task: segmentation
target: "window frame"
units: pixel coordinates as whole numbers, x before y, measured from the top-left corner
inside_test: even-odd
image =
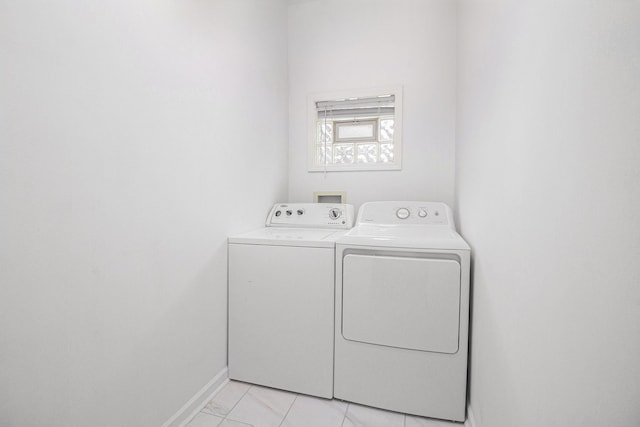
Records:
[[[403,89],[400,85],[392,87],[381,87],[366,89],[331,92],[319,92],[308,95],[307,107],[307,162],[308,172],[337,172],[360,171],[373,171],[402,170],[402,95]],[[353,98],[374,97],[387,94],[395,96],[394,109],[394,134],[393,138],[394,152],[394,163],[364,163],[319,165],[315,164],[317,144],[317,123],[318,119],[316,103],[321,101]],[[361,121],[374,121],[378,122],[389,115],[381,115],[375,119],[365,119]],[[338,130],[333,128],[334,144],[341,144],[336,139]],[[349,142],[358,143],[354,138],[344,142]],[[357,145],[354,144],[355,154],[357,158]],[[376,128],[375,132],[377,137],[378,129]],[[378,146],[383,142],[377,141]],[[338,119],[334,121],[342,121]]]
[[[378,143],[378,136],[379,118],[374,119],[365,119],[343,120],[333,120],[334,125],[333,134],[334,143],[366,142],[374,142]],[[340,137],[340,127],[353,126],[356,125],[365,126],[369,125],[372,129],[372,136],[368,137]],[[394,137],[395,135],[395,127],[394,129]]]

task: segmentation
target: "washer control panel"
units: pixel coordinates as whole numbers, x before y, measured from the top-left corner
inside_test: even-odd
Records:
[[[266,227],[293,227],[316,228],[327,228],[348,229],[352,227],[355,218],[353,205],[344,204],[322,203],[277,203],[271,210],[267,218]]]
[[[401,201],[399,202],[371,202],[363,204],[360,208],[357,223],[362,224],[393,225],[445,225],[454,228],[454,223],[451,209],[446,204],[438,202]]]

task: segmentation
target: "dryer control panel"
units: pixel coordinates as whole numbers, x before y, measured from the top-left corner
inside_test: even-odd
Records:
[[[291,227],[314,228],[348,229],[352,227],[354,222],[354,209],[353,205],[345,204],[319,203],[277,203],[271,210],[267,218],[266,227]]]
[[[364,224],[387,225],[437,225],[448,226],[455,229],[452,211],[446,203],[436,202],[404,201],[391,202],[371,202],[363,204],[360,208],[357,223],[359,225]]]

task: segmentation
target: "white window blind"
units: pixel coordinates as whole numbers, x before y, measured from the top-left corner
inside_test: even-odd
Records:
[[[329,101],[322,101],[316,102],[316,108],[319,120],[326,115],[337,119],[346,117],[351,118],[371,117],[383,115],[388,115],[393,116],[395,111],[395,95],[381,95],[381,96],[362,98],[357,98]]]

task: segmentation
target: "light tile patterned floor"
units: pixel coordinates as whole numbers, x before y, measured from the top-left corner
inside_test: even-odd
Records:
[[[336,400],[329,400],[233,381],[229,381],[189,423],[187,427],[369,427],[463,427],[463,424],[407,415]]]

